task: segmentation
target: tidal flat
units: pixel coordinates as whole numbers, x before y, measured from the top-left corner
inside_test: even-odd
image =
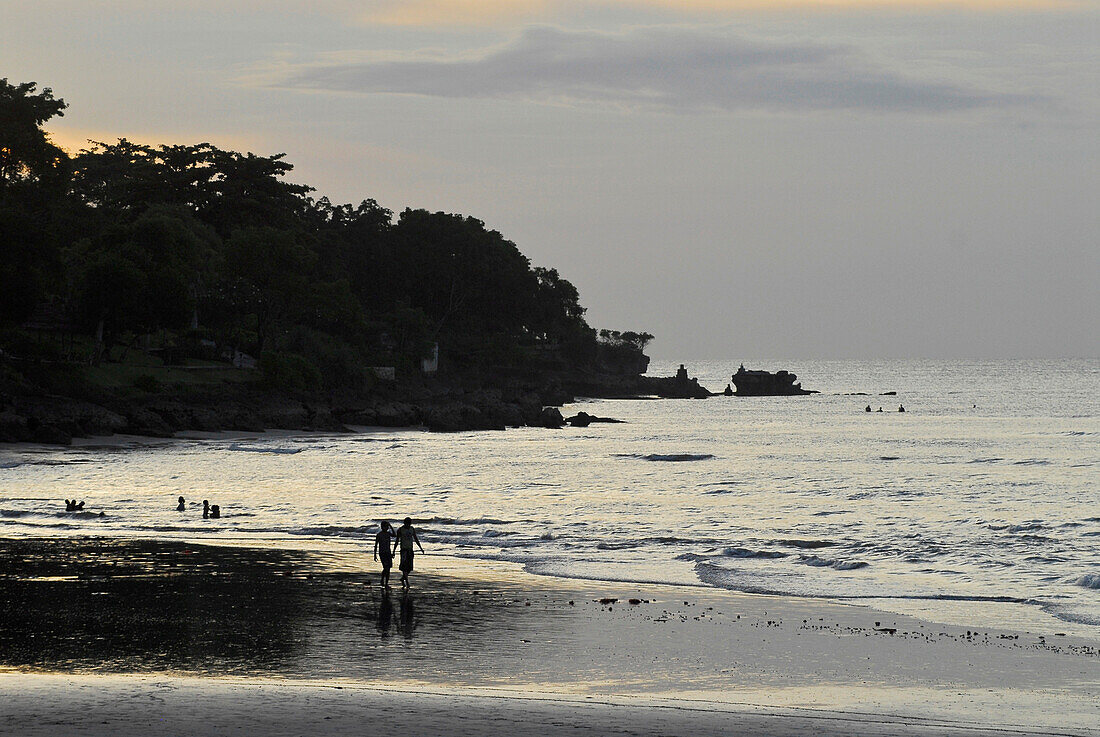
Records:
[[[1097,735],[1100,652],[1095,641],[1058,635],[955,627],[841,603],[735,593],[706,587],[568,580],[527,574],[516,564],[430,555],[419,558],[410,593],[379,588],[375,564],[360,550],[228,546],[107,538],[28,539],[0,541],[0,690],[7,703],[0,733],[95,734],[109,724],[116,735],[143,734],[169,719],[178,734],[212,734],[240,728],[283,734],[388,733],[394,724],[452,734],[493,734],[503,723],[544,734],[806,734],[1038,734]]]

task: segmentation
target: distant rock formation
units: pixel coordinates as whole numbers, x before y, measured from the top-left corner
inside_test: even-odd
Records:
[[[591,415],[581,410],[575,415],[564,420],[568,424],[574,427],[586,427],[594,423],[608,423],[621,424],[625,421],[616,419],[600,417]]]
[[[713,396],[712,392],[699,385],[697,378],[690,378],[685,366],[681,364],[674,377],[656,377],[648,378],[647,383],[654,394],[662,398],[680,398],[699,399]]]
[[[732,382],[736,387],[736,396],[796,396],[817,393],[816,391],[803,389],[800,383],[795,383],[798,376],[785,370],[773,373],[761,370],[746,370],[743,363],[736,373],[732,375]]]

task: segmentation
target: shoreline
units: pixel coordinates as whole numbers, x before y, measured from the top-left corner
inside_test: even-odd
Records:
[[[941,625],[843,603],[739,593],[705,587],[589,581],[532,575],[516,564],[435,556],[422,557],[409,597],[379,591],[372,561],[348,550],[309,551],[109,539],[2,543],[6,575],[0,579],[0,606],[23,610],[29,633],[8,615],[7,637],[0,637],[0,691],[10,694],[43,687],[54,703],[69,703],[61,681],[100,690],[127,673],[141,682],[121,689],[133,695],[153,694],[166,679],[176,693],[204,689],[231,703],[235,677],[260,689],[298,688],[292,702],[315,686],[395,687],[404,694],[441,690],[440,709],[471,690],[497,700],[528,692],[629,701],[631,714],[646,714],[652,700],[692,701],[744,717],[752,709],[808,709],[816,719],[824,712],[865,714],[910,729],[897,734],[945,734],[920,727],[921,720],[989,727],[991,713],[1009,727],[1088,735],[1100,716],[1100,649],[1086,641]],[[370,711],[384,701],[372,697],[348,708]],[[776,727],[784,718],[772,715],[760,729]],[[117,637],[99,650],[93,637]],[[533,719],[543,712],[526,706],[520,710]]]

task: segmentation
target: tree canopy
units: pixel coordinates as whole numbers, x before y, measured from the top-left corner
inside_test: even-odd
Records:
[[[286,181],[293,168],[282,153],[268,156],[224,150],[210,143],[147,145],[120,138],[113,142],[94,141],[71,157],[51,142],[43,126],[66,109],[65,102],[34,83],[14,85],[0,79],[0,319],[11,330],[47,304],[100,346],[90,360],[110,358],[112,346],[152,334],[167,336],[175,356],[252,354],[277,373],[291,370],[303,382],[331,388],[355,384],[369,365],[415,366],[438,342],[448,365],[519,364],[542,361],[548,354],[574,361],[592,360],[600,341],[585,320],[577,289],[553,268],[533,267],[515,244],[474,217],[408,208],[396,215],[369,198],[354,206],[313,197],[311,187]],[[648,334],[614,333],[613,343],[643,350]]]

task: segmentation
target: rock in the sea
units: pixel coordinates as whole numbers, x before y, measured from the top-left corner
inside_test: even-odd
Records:
[[[737,387],[736,396],[794,396],[812,394],[818,392],[803,389],[800,383],[796,383],[797,376],[784,370],[773,373],[761,370],[746,370],[742,363],[737,372],[732,375],[732,382]]]
[[[468,404],[455,402],[434,408],[428,412],[425,423],[430,431],[437,432],[453,432],[478,429],[482,429],[485,422],[482,412],[475,406]]]
[[[582,411],[570,418],[565,418],[565,422],[575,427],[586,427],[590,425],[592,421],[592,416]]]
[[[565,421],[560,411],[555,407],[545,407],[541,412],[538,418],[537,426],[554,429],[563,427]]]
[[[564,422],[576,427],[586,427],[593,423],[606,423],[623,424],[622,420],[600,417],[588,414],[582,410],[575,415],[569,418],[565,418]]]
[[[699,384],[697,378],[690,377],[686,368],[682,363],[674,377],[647,377],[647,382],[654,394],[662,398],[699,399],[713,396],[711,392]]]

